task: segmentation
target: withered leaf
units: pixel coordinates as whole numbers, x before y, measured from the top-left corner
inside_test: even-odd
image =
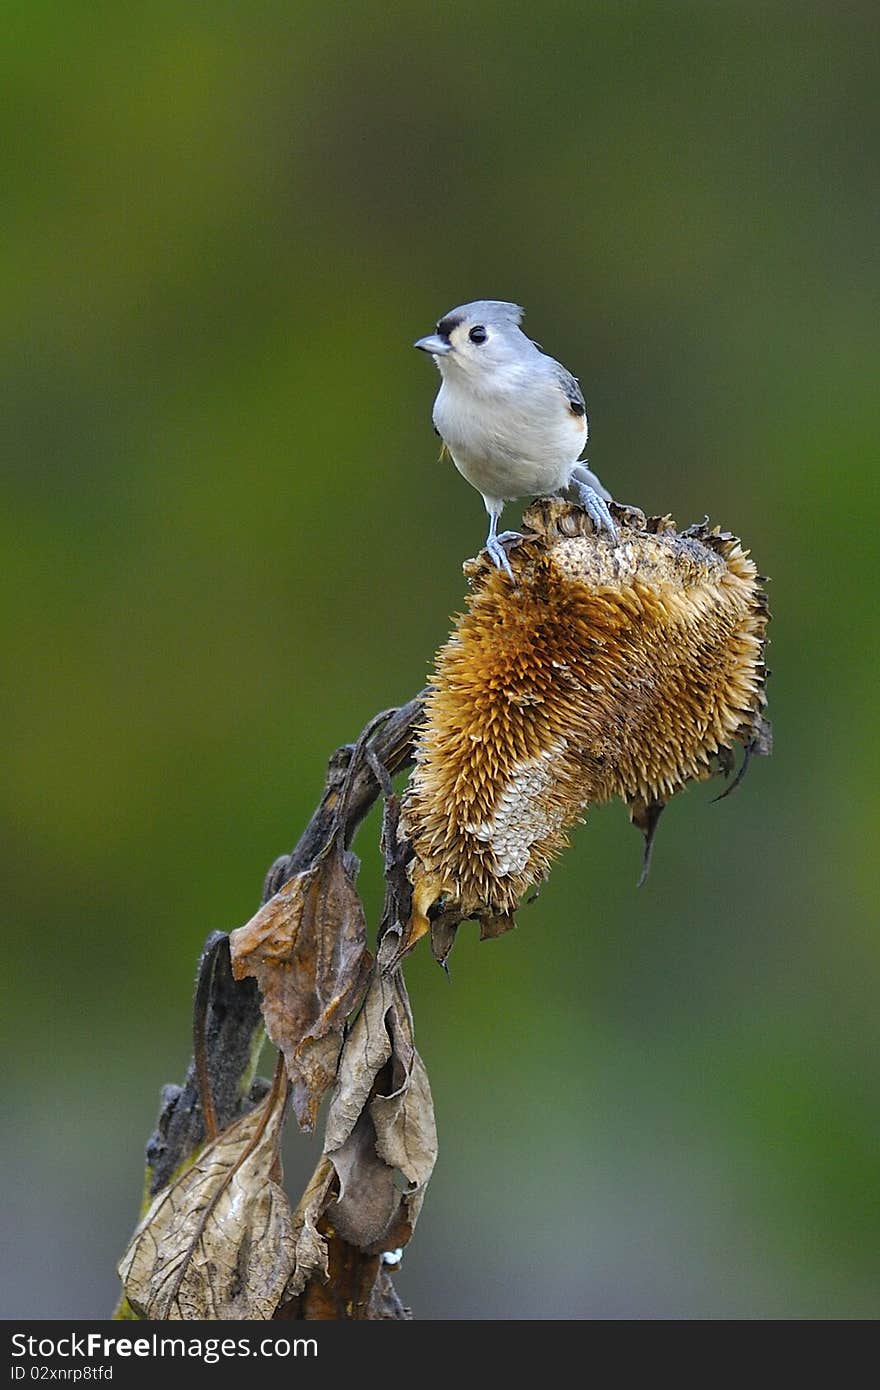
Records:
[[[411,1190],[424,1188],[430,1178],[437,1155],[437,1139],[431,1091],[425,1066],[418,1052],[414,1050],[409,1076],[397,1092],[387,1096],[380,1094],[374,1096],[370,1106],[370,1113],[375,1125],[377,1153],[385,1162],[404,1176]]]
[[[295,1264],[284,1294],[284,1302],[300,1293],[310,1278],[326,1279],[328,1272],[328,1252],[327,1241],[317,1228],[317,1224],[328,1202],[331,1189],[336,1182],[336,1173],[328,1158],[322,1158],[308,1184],[292,1217],[292,1224],[295,1246]]]
[[[644,835],[644,846],[642,868],[637,886],[642,887],[647,880],[651,865],[654,842],[660,818],[665,808],[665,803],[658,798],[645,799],[637,797],[630,802],[629,807],[631,821]]]
[[[335,1229],[344,1240],[364,1251],[370,1250],[377,1242],[384,1248],[393,1244],[390,1240],[383,1243],[385,1234],[398,1212],[401,1194],[396,1187],[394,1170],[385,1164],[377,1154],[375,1128],[370,1114],[365,1110],[345,1142],[330,1156],[339,1181],[339,1195],[331,1210],[331,1217]]]
[[[346,1018],[358,1000],[369,964],[365,916],[355,885],[357,858],[343,849],[339,832],[334,833],[309,869],[293,877],[250,921],[229,936],[234,978],[254,977],[261,991],[263,1015],[269,1037],[285,1057],[296,1117],[302,1129],[313,1130],[322,1096],[334,1078]]]
[[[278,1142],[285,1106],[285,1086],[276,1086],[259,1106],[234,1123],[200,1153],[191,1167],[156,1197],[136,1230],[118,1268],[128,1302],[140,1317],[157,1320],[269,1319],[276,1309],[293,1269],[298,1249],[288,1198],[272,1176],[278,1157]]]
[[[392,1038],[385,1021],[389,1013],[403,1007],[408,1011],[408,1000],[404,1006],[399,973],[387,975],[376,972],[372,980],[363,1005],[352,1025],[339,1063],[336,1085],[329,1105],[325,1133],[325,1154],[338,1149],[351,1133],[369,1097],[376,1075],[392,1054]]]
[[[398,970],[389,975],[376,970],[363,1006],[346,1040],[327,1119],[325,1150],[339,1177],[339,1197],[329,1210],[336,1230],[350,1243],[371,1254],[407,1242],[411,1235],[436,1158],[437,1141],[432,1098],[425,1068],[413,1044],[412,1019],[403,979]]]

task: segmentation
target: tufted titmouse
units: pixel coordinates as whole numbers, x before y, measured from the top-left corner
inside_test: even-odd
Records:
[[[486,548],[497,566],[512,574],[503,542],[515,538],[515,533],[497,534],[497,525],[505,501],[531,494],[553,494],[572,486],[598,530],[605,529],[616,544],[617,532],[606,503],[612,497],[579,457],[589,434],[584,397],[576,378],[529,339],[519,327],[524,310],[512,303],[488,300],[469,303],[452,310],[438,322],[435,333],[416,342],[413,346],[432,355],[443,380],[433,407],[433,422],[458,471],[482,495],[490,520]]]

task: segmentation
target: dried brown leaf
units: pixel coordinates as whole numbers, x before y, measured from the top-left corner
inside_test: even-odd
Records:
[[[398,973],[388,976],[377,972],[373,977],[363,1005],[352,1025],[339,1064],[336,1085],[328,1108],[324,1150],[328,1154],[341,1147],[353,1130],[368,1099],[378,1072],[392,1055],[392,1038],[386,1023],[387,1016],[402,1006]]]
[[[339,1196],[329,1212],[334,1228],[346,1242],[364,1251],[370,1250],[378,1242],[382,1249],[391,1244],[382,1240],[398,1212],[401,1195],[395,1184],[395,1173],[377,1156],[375,1128],[369,1111],[364,1111],[348,1138],[330,1157],[339,1180]]]
[[[322,1096],[334,1079],[346,1017],[357,1002],[369,962],[364,911],[355,887],[356,857],[343,850],[339,834],[335,832],[310,868],[288,881],[250,921],[230,935],[232,969],[236,980],[253,975],[261,991],[264,1020],[270,1039],[284,1054],[296,1117],[302,1129],[313,1129]]]
[[[261,1104],[223,1132],[174,1183],[157,1195],[135,1232],[118,1268],[125,1295],[140,1318],[177,1320],[222,1319],[249,1320],[270,1318],[278,1305],[297,1258],[298,1242],[286,1193],[271,1177],[278,1158],[278,1143],[285,1107],[285,1087],[275,1087]]]
[[[292,1224],[295,1247],[295,1266],[285,1291],[284,1302],[300,1293],[310,1278],[326,1279],[328,1274],[328,1248],[326,1239],[317,1228],[317,1224],[323,1214],[336,1180],[335,1170],[328,1159],[322,1158],[302,1196],[292,1218]]]
[[[437,1154],[437,1138],[430,1087],[425,1066],[418,1052],[413,1052],[410,1074],[402,1087],[390,1096],[375,1095],[369,1108],[376,1130],[376,1150],[384,1162],[401,1173],[406,1180],[410,1191],[424,1188],[432,1173]]]
[[[339,1177],[339,1196],[328,1212],[338,1233],[347,1241],[370,1254],[409,1241],[436,1158],[437,1142],[432,1099],[425,1068],[413,1044],[412,1020],[402,976],[396,971],[389,975],[376,971],[365,1002],[347,1037],[327,1118],[325,1150]]]

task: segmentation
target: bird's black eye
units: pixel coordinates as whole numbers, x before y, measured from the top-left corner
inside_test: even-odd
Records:
[[[485,342],[488,336],[486,328],[481,325],[475,325],[470,331],[468,336],[471,342],[475,344],[481,344]]]

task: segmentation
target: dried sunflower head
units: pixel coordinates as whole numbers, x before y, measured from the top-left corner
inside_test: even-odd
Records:
[[[405,797],[401,828],[412,849],[413,908],[407,946],[433,925],[435,952],[444,958],[460,920],[478,918],[484,936],[504,931],[521,896],[548,873],[552,860],[567,843],[566,831],[592,805],[620,796],[645,834],[648,852],[661,809],[687,782],[732,769],[734,745],[768,753],[763,652],[768,611],[757,569],[737,538],[705,524],[679,533],[670,517],[648,519],[634,508],[614,507],[621,543],[595,533],[582,509],[556,499],[541,499],[525,513],[526,535],[510,554],[515,586],[482,556],[466,567],[472,586],[467,609],[436,658],[435,675],[417,741],[416,765]]]

